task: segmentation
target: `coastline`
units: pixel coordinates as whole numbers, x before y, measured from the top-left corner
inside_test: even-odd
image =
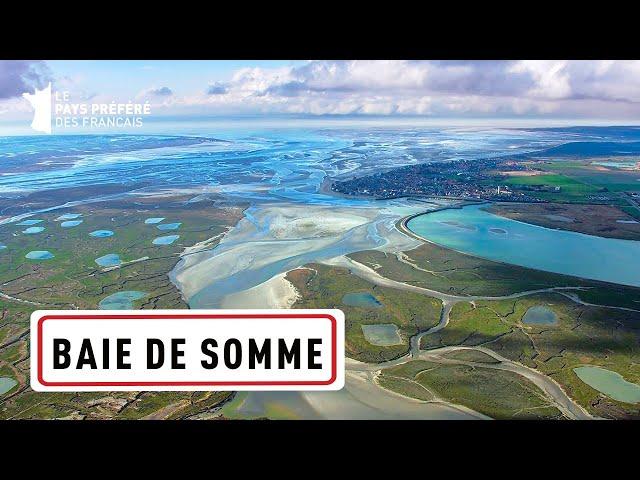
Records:
[[[417,217],[431,213],[451,209],[461,209],[470,205],[476,205],[491,204],[491,202],[478,202],[470,204],[451,206],[447,206],[407,216],[396,222],[396,228],[402,233],[412,238],[462,255],[511,267],[553,274],[575,279],[590,283],[597,284],[610,288],[640,288],[639,286],[621,283],[617,283],[574,275],[529,267],[476,255],[443,245],[421,236],[411,230],[408,226],[408,222]],[[610,239],[573,231],[554,229],[501,216],[488,211],[486,212],[499,218],[506,219],[532,227],[554,231],[558,231],[574,235],[591,237],[612,240],[623,242],[638,242],[633,240],[615,239]]]

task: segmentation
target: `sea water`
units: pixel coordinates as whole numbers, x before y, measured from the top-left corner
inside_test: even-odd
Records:
[[[492,214],[484,210],[482,205],[472,205],[459,209],[442,210],[415,217],[407,223],[408,228],[420,236],[439,245],[483,258],[546,271],[621,284],[640,286],[640,242],[600,237],[567,231],[550,229],[517,221]],[[500,229],[507,232],[499,235],[492,233],[491,229]]]

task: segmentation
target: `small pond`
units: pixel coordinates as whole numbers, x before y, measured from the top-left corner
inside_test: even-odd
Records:
[[[0,395],[2,395],[10,391],[13,387],[17,385],[18,382],[14,379],[9,377],[0,377]]]
[[[68,213],[60,216],[55,219],[56,221],[60,221],[73,220],[78,218],[82,215],[80,214],[74,214]]]
[[[530,307],[522,318],[522,322],[526,324],[533,325],[556,325],[558,322],[558,318],[554,311],[547,307],[540,305]]]
[[[352,292],[344,295],[342,299],[342,303],[349,306],[357,307],[376,308],[380,308],[383,304],[374,296],[367,292]]]
[[[31,251],[25,255],[25,258],[35,260],[44,260],[54,258],[54,256],[51,252],[47,251]]]
[[[162,224],[157,226],[158,229],[162,231],[176,230],[180,227],[181,223],[170,223],[166,224]]]
[[[152,243],[155,245],[169,245],[171,244],[181,236],[177,235],[169,235],[167,236],[163,236],[155,238]]]
[[[110,237],[114,235],[114,232],[110,230],[98,230],[91,232],[89,235],[93,237],[101,238]]]
[[[362,330],[365,338],[370,344],[380,346],[389,346],[402,344],[402,340],[398,332],[397,326],[393,324],[377,324],[373,325],[361,325]]]
[[[64,228],[71,228],[79,225],[84,222],[82,221],[84,220],[74,220],[70,221],[65,221],[60,224],[61,227]]]
[[[133,309],[133,302],[146,296],[146,293],[138,291],[121,291],[108,296],[103,299],[99,302],[99,309],[106,310],[126,310]]]
[[[46,229],[43,227],[30,227],[26,229],[21,233],[30,234],[35,234],[40,233]]]
[[[107,267],[116,266],[120,265],[122,262],[120,256],[117,254],[108,254],[95,259],[95,262],[99,265],[103,267]]]
[[[30,226],[38,224],[44,221],[40,219],[28,219],[30,220],[25,220],[18,223],[15,225],[22,226]]]
[[[627,403],[640,403],[640,385],[626,381],[623,376],[615,372],[600,367],[590,366],[583,366],[572,369],[582,381],[596,390],[610,397],[615,400]]]
[[[166,218],[164,217],[154,217],[146,219],[144,223],[147,224],[157,224],[161,222]]]

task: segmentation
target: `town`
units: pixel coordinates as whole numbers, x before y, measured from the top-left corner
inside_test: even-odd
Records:
[[[510,159],[490,158],[486,159],[452,161],[420,164],[401,167],[387,171],[343,181],[336,181],[331,186],[332,191],[340,194],[358,196],[371,196],[382,199],[411,196],[447,197],[484,200],[527,202],[539,202],[544,201],[531,194],[540,191],[559,191],[560,187],[548,186],[520,186],[516,189],[511,185],[501,184],[501,179],[505,179],[505,173],[512,174],[534,172],[532,164]]]

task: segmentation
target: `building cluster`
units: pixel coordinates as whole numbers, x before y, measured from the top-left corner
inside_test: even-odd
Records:
[[[402,167],[340,182],[334,182],[331,187],[333,191],[343,194],[373,196],[380,198],[389,198],[409,196],[430,196],[526,202],[535,202],[539,200],[521,191],[514,191],[508,186],[496,184],[502,178],[498,172],[507,170],[512,171],[527,170],[528,166],[521,163],[496,159],[486,159],[484,160],[466,160],[421,164]]]

